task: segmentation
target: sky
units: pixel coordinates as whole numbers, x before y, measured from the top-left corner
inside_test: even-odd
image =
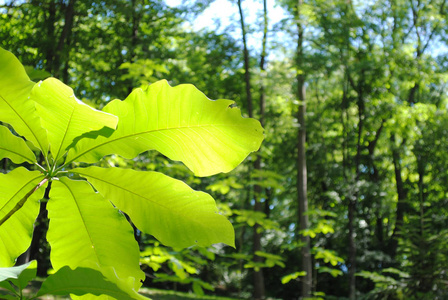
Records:
[[[222,0],[215,0],[202,14],[195,19],[193,24],[191,24],[193,30],[196,31],[206,28],[219,32],[226,30],[227,26],[233,24],[235,25],[235,30],[229,32],[235,39],[239,40],[241,39],[240,18],[238,8],[236,1]],[[259,14],[263,11],[263,4],[262,0],[242,0],[242,5],[246,26],[252,26],[257,23],[257,18],[260,18]],[[270,27],[281,20],[287,17],[287,13],[280,6],[276,5],[274,0],[267,0],[267,8]],[[253,34],[248,35],[248,46],[256,49],[260,47],[260,41],[262,37],[262,32],[259,30],[255,30]],[[180,0],[164,0],[168,5],[174,7],[179,5],[184,1]],[[217,26],[217,20],[221,26]],[[259,24],[262,19],[258,19]]]
[[[206,27],[214,26],[212,21],[215,19],[220,19],[224,27],[234,19],[239,20],[239,15],[238,8],[235,1],[223,0],[216,0],[195,20],[194,29],[202,29]],[[256,12],[262,10],[263,8],[262,0],[243,0],[242,4],[246,19],[248,24],[254,23],[256,19]],[[269,18],[273,22],[277,22],[286,16],[284,10],[279,6],[274,5],[275,1],[271,0],[272,1],[267,0]],[[184,1],[180,0],[164,0],[168,5],[174,7],[179,5]]]

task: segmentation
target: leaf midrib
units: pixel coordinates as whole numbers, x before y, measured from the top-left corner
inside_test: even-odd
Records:
[[[67,162],[65,162],[63,166],[65,166],[71,163],[77,159],[78,158],[95,149],[114,142],[124,139],[133,137],[139,135],[145,134],[162,131],[175,130],[180,130],[196,128],[209,127],[218,127],[222,126],[231,127],[247,127],[242,125],[224,124],[208,124],[206,125],[196,125],[185,127],[174,127],[158,129],[142,131],[137,133],[127,135],[108,140],[104,142],[88,149],[82,152]]]
[[[78,199],[76,197],[70,188],[64,181],[60,180],[61,183],[65,185],[65,186],[69,191],[72,197],[73,198],[79,213],[79,215],[84,225],[84,227],[86,231],[90,241],[90,243],[93,247],[94,250],[92,251],[94,252],[98,262],[99,263],[101,264],[101,262],[97,252],[97,249],[94,244],[90,231],[89,231],[83,216],[81,212],[81,210],[76,199]]]
[[[31,160],[27,157],[22,154],[6,148],[0,146],[0,151],[1,149],[6,151],[17,155],[25,159],[25,161],[32,163],[32,160]]]
[[[69,119],[67,123],[66,129],[64,133],[63,138],[61,140],[58,151],[56,156],[55,161],[56,162],[58,161],[60,157],[59,156],[61,149],[68,132],[69,128],[70,125],[73,117],[73,115],[76,109],[76,103],[73,107],[72,112]]]
[[[28,129],[32,134],[36,140],[39,145],[40,149],[43,151],[44,148],[43,147],[40,141],[34,132],[29,125],[22,117],[14,108],[0,93],[0,98],[4,99],[3,100],[14,112],[22,121],[26,126]]]
[[[32,182],[39,178],[40,177],[44,177],[44,176],[40,174],[34,178],[30,180],[25,184],[10,198],[0,209],[1,212],[17,195],[19,193],[27,186]]]
[[[78,172],[72,172],[82,175],[86,177],[89,177],[105,183],[130,193],[138,197],[142,198],[155,205],[163,208],[173,213],[173,211],[176,216],[186,217],[185,216],[184,214],[180,214],[180,210],[179,213],[177,210],[173,210],[170,208],[152,200],[146,197],[136,193],[132,191],[118,185],[91,175],[89,174]],[[194,217],[190,220],[200,225],[202,223],[198,222]],[[197,192],[192,189],[191,188],[192,191]]]

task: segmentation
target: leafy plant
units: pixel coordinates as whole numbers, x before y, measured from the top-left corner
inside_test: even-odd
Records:
[[[356,274],[356,276],[362,277],[370,280],[374,283],[375,287],[366,295],[365,299],[405,299],[404,291],[406,287],[406,280],[409,280],[410,275],[404,272],[397,269],[391,268],[384,268],[381,273],[362,270],[362,271]]]
[[[3,298],[10,299],[14,298],[14,296],[21,298],[23,297],[23,289],[28,285],[29,281],[36,276],[37,261],[31,261],[28,263],[20,266],[7,268],[0,268],[0,287],[3,288],[9,292],[8,294],[2,295]]]
[[[242,117],[239,109],[233,107],[234,102],[229,100],[212,101],[191,85],[182,85],[172,88],[165,80],[134,90],[124,101],[118,100],[111,101],[101,111],[91,108],[76,98],[71,88],[54,78],[35,83],[30,80],[21,64],[13,54],[0,48],[0,120],[11,125],[14,131],[5,126],[0,126],[0,159],[6,157],[18,164],[26,163],[36,170],[19,167],[7,174],[0,174],[0,267],[12,267],[17,257],[29,247],[40,201],[48,201],[47,208],[50,221],[47,238],[51,248],[50,260],[59,277],[49,277],[42,287],[56,294],[51,283],[66,284],[66,288],[60,292],[81,295],[88,293],[116,296],[116,287],[130,298],[140,298],[137,293],[144,275],[139,266],[139,248],[133,237],[133,230],[123,213],[127,214],[139,230],[154,236],[162,243],[173,247],[204,246],[220,242],[234,246],[234,233],[231,223],[218,212],[213,198],[205,193],[193,190],[184,183],[157,172],[148,172],[119,168],[104,168],[86,165],[99,162],[105,156],[115,154],[131,159],[148,150],[156,150],[171,159],[181,161],[198,176],[207,176],[232,170],[251,152],[258,149],[263,139],[263,130],[258,121]],[[72,278],[84,276],[90,280],[65,280],[70,273]],[[102,288],[100,292],[91,290],[95,283]],[[42,199],[46,188],[47,199]]]
[[[155,278],[153,282],[173,282],[191,286],[194,293],[202,296],[204,293],[203,289],[214,291],[214,287],[198,278],[193,275],[199,274],[199,267],[207,265],[210,261],[215,259],[215,254],[203,247],[190,247],[192,248],[178,250],[163,246],[156,241],[153,244],[145,248],[141,253],[142,258],[140,260],[141,264],[147,266],[153,270]]]

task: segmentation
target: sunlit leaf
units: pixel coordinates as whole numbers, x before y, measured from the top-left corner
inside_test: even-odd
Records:
[[[322,266],[318,268],[318,272],[321,273],[328,273],[333,277],[341,276],[343,273],[342,271],[338,269],[334,269],[326,267],[322,267]]]
[[[305,271],[301,271],[299,272],[295,272],[293,273],[282,277],[281,280],[282,284],[285,284],[299,277],[299,276],[301,277],[306,275],[306,273]]]
[[[139,249],[133,235],[133,231],[123,214],[113,207],[109,201],[105,199],[99,194],[94,192],[91,186],[85,181],[74,181],[65,177],[53,182],[49,201],[47,205],[50,222],[47,238],[51,247],[51,254],[50,258],[54,269],[58,270],[66,265],[72,268],[84,266],[84,261],[90,261],[101,267],[113,267],[118,277],[122,279],[135,278],[135,288],[138,289],[141,285],[140,280],[145,277],[139,266]]]
[[[97,131],[105,127],[115,129],[118,121],[117,117],[94,109],[78,100],[75,96],[72,89],[55,78],[50,78],[35,85],[31,92],[31,99],[35,101],[37,111],[42,119],[42,125],[47,131],[51,152],[56,161],[65,153],[68,146],[72,143],[74,139],[88,132]]]
[[[30,80],[23,66],[13,54],[1,48],[0,49],[0,114],[0,120],[13,126],[16,132],[23,136],[44,152],[48,151],[48,143],[45,129],[41,126],[40,119],[35,107],[35,103],[29,99],[30,93],[35,83]]]
[[[25,162],[33,163],[37,160],[34,154],[28,146],[24,140],[18,137],[14,136],[8,128],[4,126],[0,126],[0,159],[4,158],[6,157],[10,159],[15,163],[19,164]]]
[[[38,213],[39,207],[38,201],[43,197],[44,187],[39,188],[28,198],[23,206],[12,214],[18,203],[44,179],[44,175],[37,171],[29,171],[24,168],[20,167],[7,174],[0,174],[0,219],[3,219],[9,215],[11,215],[0,227],[0,267],[9,267],[13,266],[17,257],[27,250],[31,242],[31,238],[33,231],[33,225]]]
[[[79,168],[70,171],[87,178],[104,197],[113,202],[115,206],[130,216],[134,224],[143,232],[151,234],[166,245],[174,247],[187,247],[193,245],[205,246],[222,242],[234,246],[234,231],[232,226],[226,218],[218,213],[215,202],[211,196],[205,193],[192,190],[189,186],[184,183],[157,172],[146,172],[115,168],[106,169],[97,167]]]
[[[119,117],[118,129],[108,138],[100,137],[94,140],[88,139],[81,140],[69,154],[67,158],[68,162],[76,160],[87,162],[95,162],[107,155],[115,153],[127,158],[133,158],[140,153],[153,149],[157,150],[171,159],[181,161],[198,176],[207,176],[222,172],[228,172],[234,168],[251,152],[258,150],[263,137],[263,130],[259,122],[253,119],[242,118],[240,110],[230,106],[235,102],[228,100],[211,101],[192,85],[180,85],[173,88],[165,81],[160,81],[149,86],[145,90],[137,89],[130,94],[125,101],[116,100],[109,103],[103,110]]]
[[[18,266],[6,268],[0,268],[0,281],[10,280],[14,280],[13,283],[17,286],[23,288],[27,285],[30,280],[35,277],[36,274],[37,262],[34,260],[25,264]]]
[[[73,270],[68,266],[64,266],[54,274],[50,276],[43,282],[42,286],[37,295],[39,297],[47,294],[56,295],[70,295],[68,294],[81,295],[89,294],[96,295],[106,295],[112,297],[115,299],[121,299],[125,300],[130,299],[147,299],[134,291],[130,291],[122,287],[118,278],[111,280],[110,275],[106,276],[101,272],[92,268],[88,268],[80,267]],[[82,299],[89,298],[87,297],[82,297]]]

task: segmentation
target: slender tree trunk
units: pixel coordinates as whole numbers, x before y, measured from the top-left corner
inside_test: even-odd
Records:
[[[8,169],[8,165],[9,159],[7,158],[3,158],[1,161],[2,170],[3,171],[1,172],[6,174]]]
[[[306,111],[305,96],[305,85],[301,78],[299,80],[299,99],[301,103],[299,107],[298,118],[299,125],[298,136],[297,180],[298,202],[298,214],[299,230],[302,231],[308,229],[309,225],[308,215],[305,214],[308,210],[307,187],[306,145],[306,130],[305,115]],[[312,269],[310,247],[310,237],[301,234],[300,238],[303,245],[301,249],[302,262],[302,266],[301,270],[306,272],[306,274],[302,279],[302,291],[301,293],[302,297],[307,297],[311,296],[312,282]]]
[[[138,43],[139,39],[140,15],[137,10],[137,5],[138,0],[132,0],[131,3],[132,24],[131,31],[131,41],[129,49],[129,61],[130,63],[134,63],[137,55],[136,50]],[[128,93],[132,92],[133,88],[132,83],[128,88]],[[136,228],[133,224],[134,231],[136,231]]]
[[[75,14],[75,4],[76,0],[70,0],[68,4],[65,9],[64,25],[62,29],[54,55],[54,73],[55,77],[60,77],[62,71],[61,68],[61,59],[65,57],[64,65],[69,65],[67,60],[69,48],[69,43],[73,27],[73,23]]]
[[[263,20],[264,22],[262,44],[262,50],[260,60],[260,73],[262,78],[260,88],[260,98],[259,102],[260,110],[260,122],[264,127],[265,104],[265,88],[264,81],[266,74],[266,50],[267,40],[268,28],[267,5],[267,0],[263,0]]]
[[[47,31],[46,42],[46,69],[49,73],[53,73],[55,68],[54,69],[55,50],[54,46],[55,42],[55,33],[56,11],[56,7],[55,0],[50,0],[49,7],[47,11],[48,15],[45,21],[47,26],[46,27]]]
[[[405,189],[401,173],[400,155],[399,150],[395,143],[395,135],[396,134],[392,133],[390,138],[392,147],[392,157],[394,168],[395,177],[398,199],[395,216],[396,214],[395,226],[391,237],[389,251],[389,255],[393,258],[396,254],[398,246],[398,240],[402,225],[403,225],[404,215],[407,208],[406,200],[407,198],[407,190]]]
[[[424,205],[425,200],[424,193],[424,185],[425,167],[425,163],[422,158],[421,155],[418,155],[417,160],[417,166],[419,178],[418,185],[419,194],[420,222],[420,234],[423,240],[424,240]]]
[[[356,205],[356,201],[353,199],[349,199],[348,212],[348,219],[349,225],[348,223],[349,237],[349,260],[348,258],[349,266],[349,300],[356,299],[356,275],[355,277],[356,269],[356,248],[354,232],[354,225]]]
[[[348,210],[348,220],[349,242],[349,255],[348,259],[349,265],[349,299],[351,300],[356,299],[356,262],[357,250],[355,238],[356,233],[355,232],[356,212],[357,202],[358,204],[359,191],[355,191],[354,195],[349,199]],[[355,180],[356,184],[360,179],[361,152],[362,150],[362,138],[364,123],[364,117],[365,105],[363,95],[364,72],[362,69],[357,87],[358,99],[357,103],[358,107],[358,123],[357,146],[357,150],[355,160],[356,175]]]
[[[47,270],[50,266],[43,263],[44,262],[48,262],[49,249],[41,248],[46,243],[41,243],[41,240],[45,238],[48,228],[49,223],[48,216],[46,208],[47,202],[49,198],[49,194],[51,189],[51,182],[49,182],[45,191],[44,198],[40,202],[40,207],[39,214],[37,218],[37,226],[35,226],[31,243],[29,251],[29,256],[27,257],[27,261],[36,260],[38,261],[37,275],[43,277],[47,276]]]
[[[370,171],[370,180],[373,184],[378,185],[380,181],[379,173],[375,163],[375,150],[384,127],[385,120],[383,119],[378,130],[376,131],[375,138],[369,142],[368,148],[369,154],[368,158]],[[374,213],[376,221],[375,230],[375,236],[377,237],[377,241],[381,248],[381,249],[385,249],[384,244],[384,234],[383,221],[383,217],[380,205],[376,205],[378,206],[374,208]],[[372,202],[378,201],[376,196],[371,199]],[[378,200],[381,201],[381,199]]]
[[[265,90],[263,77],[265,76],[266,53],[267,31],[268,31],[267,6],[266,0],[263,1],[264,9],[264,26],[262,44],[262,51],[260,59],[260,73],[262,77],[260,88],[259,109],[260,107],[259,116],[259,120],[262,126],[264,126],[265,100]],[[255,290],[254,299],[265,299],[265,287],[263,270],[262,269],[254,273],[254,286]],[[262,187],[257,184],[254,187],[254,196],[255,202],[254,211],[261,212],[269,210],[269,206],[265,203],[264,209],[260,200],[262,197]],[[254,253],[257,251],[262,251],[261,238],[261,233],[258,233],[259,224],[254,225]],[[259,171],[262,170],[262,157],[258,154],[254,165],[254,169]],[[246,54],[245,58],[248,74],[250,74],[248,66],[248,59],[247,44],[244,49]],[[258,262],[262,262],[264,259],[256,255],[254,257],[254,261]],[[252,106],[251,101],[248,101],[250,107]],[[267,211],[266,218],[269,214]],[[246,80],[250,80],[249,76]]]
[[[250,72],[249,51],[248,53],[246,34],[246,29],[244,20],[244,16],[241,3],[241,0],[237,0],[239,1],[237,2],[240,16],[240,23],[242,32],[243,48],[243,54],[245,74],[245,83],[247,103],[248,107],[247,108],[249,116],[249,117],[253,117],[253,105],[251,89],[251,83],[250,79],[251,77]]]
[[[254,115],[253,103],[251,90],[249,53],[248,51],[244,18],[242,7],[241,0],[237,2],[240,15],[240,23],[242,32],[244,65],[245,73],[245,81],[247,105],[249,117],[253,117]],[[263,269],[257,270],[259,271],[254,270],[253,277],[254,290],[253,297],[255,299],[265,299],[265,290]],[[261,238],[261,233],[257,232],[261,225],[255,224],[253,228],[254,229],[253,238],[253,244],[254,262],[262,262],[263,258],[254,254],[258,251],[262,251]],[[262,192],[262,187],[256,184],[254,187],[254,211],[258,212],[262,212],[263,208],[260,200]],[[264,104],[265,100],[264,91],[262,87],[260,99],[260,116],[261,122],[263,122]],[[264,71],[265,57],[265,38],[262,43],[262,47],[264,50],[261,56],[260,68]],[[254,170],[261,170],[262,163],[259,155],[254,163]],[[266,7],[265,5],[265,18],[267,18]],[[265,27],[267,24],[267,19],[265,19]],[[267,26],[265,30],[267,33]]]
[[[301,71],[297,76],[298,87],[297,94],[299,99],[298,120],[299,125],[298,134],[298,144],[297,149],[298,153],[297,160],[297,181],[298,203],[298,215],[299,231],[307,230],[309,221],[306,213],[308,210],[307,187],[306,145],[306,122],[305,118],[306,112],[306,96],[305,75]],[[310,250],[310,237],[299,233],[300,238],[303,245],[301,249],[301,258],[302,263],[301,270],[306,272],[306,274],[302,279],[301,297],[303,298],[311,296],[312,286],[312,262]],[[297,56],[297,68],[302,70],[304,61],[303,54],[303,50],[304,30],[301,21],[301,16],[302,0],[298,0],[297,7],[297,23],[298,33]]]

